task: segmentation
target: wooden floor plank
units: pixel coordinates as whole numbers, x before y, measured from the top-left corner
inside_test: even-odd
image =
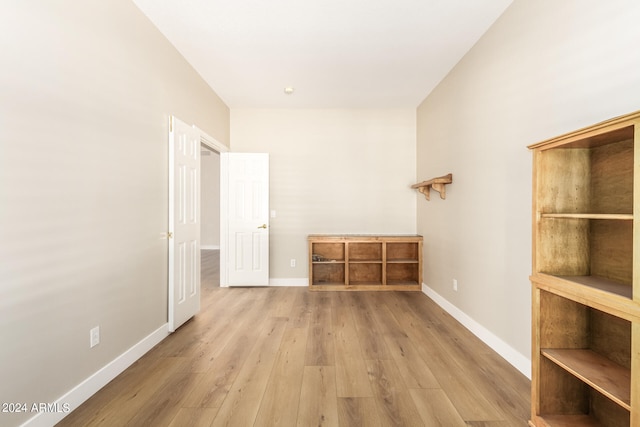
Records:
[[[197,352],[206,342],[205,337],[212,339],[211,334],[224,328],[218,323],[226,323],[226,319],[231,318],[242,310],[241,298],[232,299],[232,295],[223,293],[217,293],[218,297],[223,300],[215,306],[215,310],[203,310],[179,328],[180,334],[173,333],[155,347],[153,354],[156,357],[188,357]],[[219,319],[216,323],[212,319]]]
[[[367,304],[372,314],[372,318],[381,330],[388,349],[394,361],[408,388],[439,388],[440,385],[429,367],[421,357],[409,336],[405,333],[383,301],[380,295],[374,293],[364,296]]]
[[[368,373],[374,392],[375,401],[379,410],[383,425],[396,426],[422,426],[424,425],[415,405],[393,360],[385,359],[378,360],[366,360]]]
[[[310,426],[325,427],[335,427],[339,426],[335,377],[335,369],[330,366],[305,366],[304,371],[298,410],[298,415],[296,423],[297,427],[306,427]]]
[[[289,316],[289,323],[288,327],[293,328],[305,328],[309,326],[309,323],[313,310],[316,305],[316,298],[322,294],[317,293],[304,292],[296,292],[296,298],[292,307],[292,311]]]
[[[198,374],[192,373],[176,372],[161,386],[157,388],[149,400],[150,404],[144,406],[137,410],[134,416],[128,421],[127,426],[143,426],[160,425],[164,424],[167,420],[175,418],[181,406],[182,401],[187,392],[197,380]]]
[[[374,315],[370,307],[366,302],[366,298],[372,293],[366,292],[361,295],[354,293],[348,294],[351,300],[350,307],[351,307],[358,338],[361,348],[362,354],[365,359],[390,359],[391,355],[384,340],[382,339],[383,335],[379,325],[374,319]]]
[[[335,364],[334,335],[332,325],[331,299],[325,293],[314,293],[314,295],[319,295],[313,308],[309,322],[309,334],[305,356],[305,365],[310,366],[331,366]]]
[[[215,318],[204,320],[215,324],[203,338],[201,338],[202,344],[197,350],[192,353],[188,369],[192,372],[207,372],[228,342],[232,340],[233,338],[241,328],[246,328],[245,322],[252,322],[258,320],[257,313],[242,316],[241,314],[245,309],[242,299],[238,301],[233,301],[229,304],[219,304],[215,307],[210,308],[208,312],[215,313]]]
[[[201,285],[203,289],[215,288],[219,288],[220,268],[219,258],[220,254],[219,249],[201,249]]]
[[[156,391],[163,386],[176,371],[186,372],[186,359],[170,357],[160,359],[152,365],[154,369],[146,371],[143,375],[128,377],[132,381],[120,382],[118,377],[113,382],[119,382],[117,387],[119,392],[106,402],[103,398],[104,394],[99,393],[93,396],[87,404],[98,410],[92,411],[79,411],[79,414],[86,413],[92,414],[89,418],[78,419],[75,411],[61,421],[58,425],[71,427],[79,425],[87,426],[98,426],[125,425],[139,412],[149,405]]]
[[[254,427],[273,426],[290,426],[295,425],[297,418],[297,411],[300,397],[304,367],[304,357],[308,330],[303,328],[292,328],[285,331],[267,386],[261,401]]]
[[[286,325],[287,318],[270,318],[265,320],[259,337],[248,358],[242,367],[231,389],[224,400],[211,427],[224,426],[246,426],[253,425],[258,410],[279,348]]]
[[[171,421],[168,427],[209,427],[213,421],[217,413],[217,409],[205,408],[180,408],[175,417]]]
[[[337,403],[338,411],[339,423],[341,427],[377,427],[382,426],[381,422],[381,418],[378,413],[379,407],[374,397],[365,397],[357,398],[347,397],[345,398],[339,398]]]
[[[245,325],[219,353],[217,357],[211,363],[207,372],[203,373],[199,382],[195,384],[182,405],[186,407],[198,407],[219,408],[229,392],[242,367],[249,356],[259,336],[260,328],[252,328]]]
[[[446,394],[442,389],[411,389],[409,392],[418,410],[423,421],[426,426],[441,427],[467,427],[467,425],[455,408],[455,407]]]
[[[332,306],[332,328],[334,332],[335,359],[337,394],[338,397],[364,397],[373,396],[371,387],[358,339],[357,331],[355,327],[351,309],[341,293],[337,293]]]
[[[518,423],[514,424],[513,422],[509,421],[498,420],[496,421],[467,421],[466,424],[467,427],[506,427],[521,426],[526,427],[526,424]],[[582,424],[576,424],[572,427],[586,427]]]
[[[500,419],[500,413],[487,396],[481,392],[478,385],[471,377],[468,371],[460,366],[466,362],[461,361],[447,350],[446,338],[435,333],[430,325],[419,319],[408,305],[402,305],[404,295],[391,295],[390,298],[400,302],[400,306],[393,310],[394,317],[405,330],[422,358],[428,365],[441,386],[450,398],[458,411],[465,420],[491,420]],[[473,359],[472,349],[468,348],[470,353],[466,357]]]
[[[288,317],[291,315],[292,311],[296,298],[296,293],[290,292],[288,287],[276,287],[271,289],[275,292],[273,292],[274,303],[271,306],[269,311],[268,316],[273,317]]]
[[[478,393],[486,397],[493,407],[502,413],[497,419],[505,419],[515,424],[523,417],[527,417],[529,411],[522,411],[524,404],[530,401],[530,388],[527,384],[528,380],[510,366],[498,355],[485,344],[481,342],[467,329],[429,299],[421,301],[411,298],[405,298],[408,307],[426,324],[430,324],[436,336],[443,337],[439,341],[443,346],[442,350],[451,356],[459,366],[460,371],[466,372],[469,379],[477,388]],[[470,352],[469,342],[476,342]],[[510,377],[514,377],[515,381],[504,381]],[[485,418],[478,418],[478,422],[485,420],[490,421]]]

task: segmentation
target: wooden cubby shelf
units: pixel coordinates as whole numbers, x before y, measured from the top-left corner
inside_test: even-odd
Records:
[[[393,235],[310,235],[308,239],[309,247],[309,290],[421,290],[422,278],[422,237],[414,235],[409,236]]]
[[[534,153],[533,205],[532,322],[532,410],[530,425],[536,427],[559,427],[582,426],[617,427],[640,426],[640,272],[633,269],[640,260],[640,224],[634,226],[640,202],[640,183],[640,173],[635,167],[640,161],[640,111],[530,146]]]
[[[591,219],[596,219],[627,220],[633,220],[633,214],[600,214],[578,213],[542,213],[540,218],[556,218]]]
[[[591,350],[585,349],[541,349],[542,355],[555,363],[616,403],[629,411],[631,410],[630,403],[630,370],[612,362],[608,359]]]

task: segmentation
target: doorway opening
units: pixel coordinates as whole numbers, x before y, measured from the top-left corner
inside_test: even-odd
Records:
[[[201,226],[200,230],[201,282],[202,290],[220,287],[220,203],[221,199],[220,190],[220,153],[206,145],[202,142],[200,155],[201,171],[200,195],[201,199],[200,210]]]

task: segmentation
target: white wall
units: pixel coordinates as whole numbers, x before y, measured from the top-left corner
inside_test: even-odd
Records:
[[[201,158],[201,249],[219,249],[220,245],[220,157],[219,153],[203,148]]]
[[[229,109],[129,0],[50,1],[34,0],[4,2],[0,16],[0,38],[3,42],[0,81],[0,402],[51,403],[167,322],[167,242],[165,237],[168,225],[168,119],[171,114],[196,125],[221,142],[229,143]],[[36,414],[0,414],[1,426],[15,426]],[[102,330],[99,346],[89,349],[89,330],[98,324]]]
[[[416,233],[416,195],[410,187],[415,181],[415,110],[321,110],[311,109],[291,110],[231,109],[232,150],[242,152],[268,152],[270,156],[270,208],[276,211],[276,218],[271,219],[270,238],[271,247],[270,276],[273,280],[298,278],[297,283],[307,284],[308,258],[307,235],[318,233],[358,233],[373,234]],[[291,258],[298,260],[295,268],[290,267]]]
[[[447,188],[447,200],[418,201],[418,231],[425,236],[424,277],[426,284],[456,307],[526,358],[530,358],[530,285],[528,280],[531,260],[531,156],[526,145],[639,109],[640,103],[640,57],[638,50],[640,39],[640,2],[633,0],[593,0],[539,1],[517,0],[418,108],[418,177],[422,179],[452,172],[454,183]],[[451,290],[454,277],[459,281],[459,291]]]

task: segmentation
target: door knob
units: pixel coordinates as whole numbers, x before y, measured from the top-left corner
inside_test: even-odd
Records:
[[[257,228],[266,229],[267,227],[267,225],[265,224],[262,225],[257,227]]]

